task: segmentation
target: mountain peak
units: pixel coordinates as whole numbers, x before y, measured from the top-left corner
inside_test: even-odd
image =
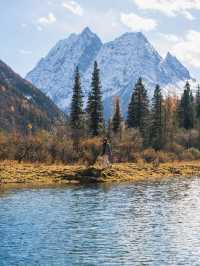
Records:
[[[173,55],[169,52],[168,52],[164,60],[165,61],[170,64],[177,65],[182,67],[185,68],[185,67],[177,58],[177,57]]]
[[[173,55],[169,52],[168,52],[165,58],[165,60],[171,60],[178,61],[180,63],[178,59]]]
[[[97,34],[93,33],[89,27],[85,27],[81,33],[80,35],[89,36],[93,36]]]
[[[163,62],[163,65],[172,70],[180,80],[185,79],[187,79],[186,80],[191,78],[190,74],[187,68],[178,60],[176,56],[173,55],[169,52],[168,52]]]
[[[125,33],[118,38],[121,39],[132,39],[145,40],[143,41],[148,42],[147,38],[145,36],[142,32],[127,32]]]

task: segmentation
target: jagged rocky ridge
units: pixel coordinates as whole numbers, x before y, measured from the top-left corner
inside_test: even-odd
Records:
[[[46,57],[41,59],[35,68],[31,72],[27,74],[26,78],[48,95],[61,109],[66,110],[70,107],[70,103],[72,94],[73,78],[75,69],[78,64],[81,73],[83,89],[86,96],[90,89],[90,83],[94,60],[98,62],[101,72],[101,77],[105,111],[106,116],[110,115],[112,108],[112,100],[114,96],[120,96],[123,111],[126,112],[129,100],[134,84],[141,75],[148,88],[150,96],[152,95],[155,86],[158,82],[163,88],[168,88],[172,87],[180,89],[178,84],[182,81],[189,80],[191,77],[189,71],[180,63],[176,57],[168,53],[164,60],[141,32],[134,32],[126,33],[113,41],[103,44],[98,36],[92,32],[89,28],[85,28],[80,34],[72,34],[66,39],[59,41]]]

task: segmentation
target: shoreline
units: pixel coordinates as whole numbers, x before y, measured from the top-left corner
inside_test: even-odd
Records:
[[[15,161],[2,161],[0,164],[0,189],[32,187],[50,187],[74,185],[89,184],[113,183],[130,182],[140,182],[159,181],[164,179],[175,178],[179,177],[183,178],[195,176],[200,176],[200,161],[192,161],[186,162],[187,161],[163,163],[156,167],[154,165],[145,163],[141,165],[133,163],[123,163],[113,164],[112,167],[105,169],[95,166],[86,167],[82,165],[70,165],[52,164],[50,165],[46,164],[18,163]]]

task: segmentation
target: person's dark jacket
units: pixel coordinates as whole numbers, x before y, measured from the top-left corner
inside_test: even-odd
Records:
[[[102,152],[101,156],[107,155],[110,161],[111,161],[112,157],[112,153],[111,148],[109,143],[103,143],[102,148]]]

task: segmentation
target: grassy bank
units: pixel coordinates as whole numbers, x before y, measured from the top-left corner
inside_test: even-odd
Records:
[[[20,164],[14,161],[5,161],[0,163],[0,180],[1,188],[12,187],[35,186],[50,186],[72,184],[114,182],[139,181],[154,181],[166,178],[200,176],[200,161],[182,162],[177,162],[161,164],[158,167],[151,164],[133,164],[129,163],[113,164],[111,168],[105,169],[98,167],[86,167],[78,165],[60,165],[34,164],[24,163]]]

